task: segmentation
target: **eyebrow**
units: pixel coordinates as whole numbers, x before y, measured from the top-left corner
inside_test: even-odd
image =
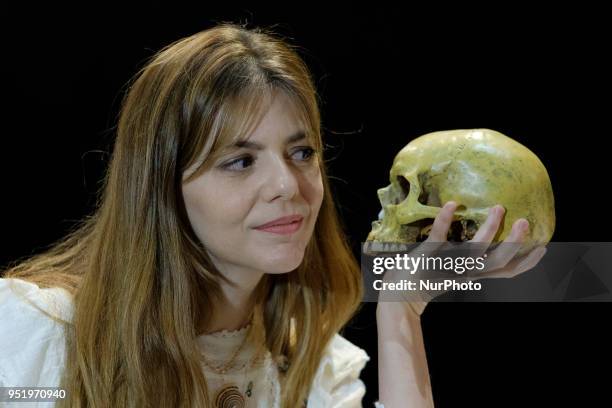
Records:
[[[245,140],[240,140],[236,142],[232,147],[245,148],[250,148],[256,150],[261,150],[265,147],[258,143]],[[306,138],[306,133],[302,130],[300,130],[290,135],[286,139],[286,144],[290,144],[304,139]]]

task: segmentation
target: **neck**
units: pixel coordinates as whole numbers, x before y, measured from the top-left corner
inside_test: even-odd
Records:
[[[221,282],[222,299],[213,306],[212,315],[207,325],[199,331],[205,334],[212,333],[223,330],[233,331],[244,327],[249,323],[252,311],[254,307],[254,300],[255,289],[262,278],[263,274],[254,274],[251,272],[247,274],[245,279],[233,280],[236,286],[231,286],[225,282]]]

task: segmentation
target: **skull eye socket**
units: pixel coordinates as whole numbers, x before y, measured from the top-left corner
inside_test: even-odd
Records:
[[[397,198],[397,202],[393,204],[398,204],[402,202],[408,197],[410,190],[410,182],[404,177],[400,175],[401,176],[397,176],[397,181],[401,189],[399,197]]]

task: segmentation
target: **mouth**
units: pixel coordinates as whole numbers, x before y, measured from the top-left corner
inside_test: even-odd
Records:
[[[270,221],[261,225],[253,228],[260,231],[269,232],[279,234],[290,234],[297,231],[302,224],[303,220],[303,216],[297,213],[291,215],[278,218]]]
[[[294,233],[299,230],[303,222],[303,218],[301,216],[290,222],[280,223],[282,224],[265,225],[254,228],[254,229],[265,232],[278,234],[285,235]]]

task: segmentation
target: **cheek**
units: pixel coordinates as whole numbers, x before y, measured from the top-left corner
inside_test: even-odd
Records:
[[[230,194],[218,186],[215,188],[184,188],[183,191],[185,204],[190,221],[195,230],[202,240],[204,232],[214,234],[220,230],[231,231],[230,227],[235,226],[239,227],[244,223],[246,215],[248,212],[248,205],[247,201],[243,195],[234,193]]]
[[[320,204],[323,198],[324,192],[322,177],[319,167],[317,167],[315,172],[313,185],[314,195],[318,203]]]
[[[206,225],[209,217],[214,213],[214,209],[211,209],[209,205],[204,198],[204,194],[202,190],[198,190],[192,186],[187,187],[183,187],[183,197],[187,214],[191,225],[193,229],[201,240],[204,238],[202,234],[204,230],[202,225]]]
[[[310,177],[309,177],[307,190],[307,200],[314,214],[317,215],[323,200],[324,193],[324,189],[322,179],[320,174],[318,171]]]

